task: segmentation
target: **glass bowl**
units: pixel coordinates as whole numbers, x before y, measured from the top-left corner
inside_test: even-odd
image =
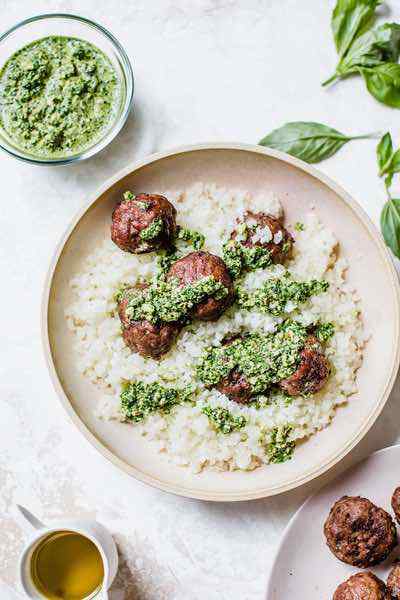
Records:
[[[75,154],[52,158],[38,156],[15,145],[0,125],[0,148],[16,158],[38,165],[63,165],[86,159],[96,154],[105,148],[119,133],[126,121],[132,104],[134,85],[132,68],[127,54],[116,38],[102,26],[86,18],[71,14],[54,13],[38,15],[27,19],[19,23],[0,36],[0,69],[15,52],[33,41],[49,36],[63,36],[79,38],[89,42],[98,47],[110,60],[116,72],[120,87],[119,103],[113,120],[100,138],[95,139],[93,145]]]

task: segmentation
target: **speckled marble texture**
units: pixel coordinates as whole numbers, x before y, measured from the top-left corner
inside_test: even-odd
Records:
[[[400,402],[398,386],[377,424],[355,451],[333,472],[302,489],[269,500],[230,505],[204,503],[170,496],[131,480],[103,460],[68,421],[51,386],[42,355],[39,317],[41,293],[47,267],[57,240],[87,194],[117,170],[148,153],[183,143],[226,140],[254,142],[286,120],[313,120],[325,122],[345,132],[391,131],[398,140],[400,112],[378,105],[365,91],[361,79],[348,80],[325,92],[318,84],[332,72],[336,59],[328,24],[333,1],[307,0],[126,0],[0,0],[1,28],[5,29],[24,17],[47,11],[76,12],[101,21],[121,40],[133,62],[136,82],[135,109],[122,134],[103,154],[83,164],[65,168],[32,167],[0,155],[1,207],[0,255],[2,282],[0,457],[0,598],[6,600],[18,598],[15,568],[24,537],[13,518],[14,503],[23,503],[45,520],[56,516],[93,515],[111,529],[121,552],[121,567],[111,595],[112,600],[263,600],[268,571],[282,533],[291,515],[308,495],[341,470],[376,449],[400,440]],[[362,141],[348,146],[320,167],[355,196],[377,223],[385,192],[376,175],[374,141]],[[395,0],[390,0],[391,9],[384,7],[389,19],[400,21],[400,8]]]

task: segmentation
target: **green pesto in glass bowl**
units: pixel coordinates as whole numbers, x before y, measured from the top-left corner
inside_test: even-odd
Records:
[[[128,58],[119,46],[127,62],[124,69],[120,59],[107,48],[98,46],[88,31],[81,31],[82,37],[62,34],[68,31],[71,20],[77,20],[82,27],[82,18],[69,15],[42,15],[21,24],[17,29],[44,19],[52,24],[61,19],[68,27],[53,27],[57,34],[37,37],[13,52],[6,61],[0,71],[0,146],[18,158],[41,164],[64,164],[90,156],[105,147],[123,126],[130,108],[133,90],[133,79]],[[100,26],[83,20],[84,25],[98,31]],[[115,48],[116,40],[101,27],[101,35],[110,36]],[[0,39],[0,49],[3,40],[13,34],[12,30]]]

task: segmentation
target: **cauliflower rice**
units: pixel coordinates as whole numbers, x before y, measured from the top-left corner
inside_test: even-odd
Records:
[[[356,393],[356,371],[360,367],[365,339],[357,294],[345,283],[346,261],[336,256],[337,239],[331,231],[320,222],[313,210],[303,220],[304,230],[294,232],[295,241],[293,258],[286,267],[298,281],[324,277],[330,284],[328,291],[313,297],[298,309],[294,304],[285,306],[291,318],[308,325],[321,321],[335,323],[335,334],[327,343],[325,353],[332,366],[332,373],[323,389],[311,397],[296,397],[289,403],[286,396],[275,395],[272,401],[265,400],[261,408],[237,404],[214,389],[208,390],[201,386],[196,394],[196,403],[175,406],[169,415],[153,414],[141,423],[133,425],[161,452],[165,452],[176,463],[199,471],[204,468],[235,469],[249,470],[268,462],[264,444],[274,428],[288,424],[292,427],[290,438],[294,441],[307,437],[328,425],[334,415],[336,406],[345,403],[350,395]],[[131,352],[123,343],[114,295],[121,282],[134,283],[137,279],[153,277],[157,267],[154,254],[134,255],[123,252],[107,239],[85,258],[83,268],[70,281],[75,299],[65,312],[68,326],[76,336],[77,367],[82,374],[104,391],[103,399],[97,409],[97,417],[105,419],[122,419],[119,396],[122,380],[141,380],[147,383],[158,382],[165,386],[181,387],[193,381],[195,365],[206,346],[218,344],[228,334],[247,331],[273,331],[282,318],[231,308],[216,322],[194,322],[183,329],[171,351],[158,361]],[[165,194],[176,207],[178,224],[199,231],[206,236],[205,250],[221,255],[222,245],[245,210],[262,211],[277,217],[283,212],[279,200],[271,194],[252,197],[249,193],[218,188],[215,184],[198,183],[186,191]],[[226,407],[234,415],[244,415],[248,422],[242,430],[228,434],[218,433],[202,410],[205,405]],[[268,278],[283,271],[282,265],[276,265],[248,273],[243,284],[249,290],[257,288]]]

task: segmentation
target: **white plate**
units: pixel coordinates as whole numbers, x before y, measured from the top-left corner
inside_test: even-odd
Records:
[[[391,499],[393,492],[400,484],[400,444],[377,452],[346,472],[306,501],[292,519],[286,529],[272,569],[268,585],[266,600],[326,600],[331,599],[338,585],[355,573],[361,570],[342,563],[334,557],[326,545],[323,530],[324,523],[334,502],[345,495],[353,496],[360,495],[369,499],[392,514]],[[369,570],[385,581],[393,562],[400,554],[400,545],[383,564]]]
[[[167,491],[200,499],[227,501],[254,499],[280,493],[298,486],[320,475],[339,461],[362,439],[383,409],[393,384],[399,364],[399,282],[391,260],[379,233],[357,203],[340,187],[310,166],[292,157],[270,149],[240,144],[213,144],[188,147],[152,156],[137,164],[127,168],[108,181],[90,197],[61,240],[51,265],[44,292],[42,330],[46,357],[54,384],[64,406],[76,425],[96,448],[121,469],[145,482]],[[73,335],[66,326],[65,309],[71,298],[71,290],[68,284],[72,274],[78,272],[85,254],[109,234],[111,211],[125,189],[156,192],[162,189],[181,190],[198,181],[208,181],[229,189],[244,189],[256,194],[267,190],[276,193],[282,202],[288,222],[295,223],[314,205],[321,220],[335,232],[340,242],[340,255],[348,259],[350,266],[348,277],[349,284],[357,289],[362,300],[363,320],[371,337],[365,352],[363,364],[357,375],[359,391],[346,405],[339,408],[332,425],[298,446],[293,460],[283,464],[259,468],[252,472],[220,472],[208,470],[199,475],[169,462],[167,455],[157,453],[150,443],[139,435],[135,428],[119,423],[102,421],[93,415],[102,393],[78,371]]]

